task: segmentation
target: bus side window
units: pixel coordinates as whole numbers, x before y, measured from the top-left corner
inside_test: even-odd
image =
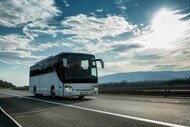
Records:
[[[56,57],[52,59],[51,60],[51,67],[55,68],[57,66],[58,62],[58,58]]]
[[[49,65],[53,68],[54,68],[55,62],[53,58],[51,61],[51,65]]]
[[[39,74],[36,72],[38,71],[37,68],[39,66],[35,65],[34,68],[34,75],[35,75]]]
[[[48,66],[47,64],[47,61],[45,61],[44,64],[44,71],[46,74]]]
[[[31,67],[30,68],[30,77],[34,75],[34,66],[33,66]]]
[[[51,60],[49,60],[45,62],[44,65],[44,72],[47,73],[52,71],[51,68]]]
[[[38,65],[38,74],[42,74],[43,72],[43,63],[42,63]]]
[[[32,67],[31,66],[30,72],[30,76],[34,76],[37,75],[37,66],[36,65]]]

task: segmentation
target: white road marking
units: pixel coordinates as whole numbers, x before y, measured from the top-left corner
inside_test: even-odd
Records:
[[[40,110],[29,111],[22,113],[16,113],[11,115],[11,116],[16,117],[24,116],[27,115],[36,113],[43,112],[47,111],[47,109],[44,109]]]
[[[9,93],[4,92],[0,91],[0,93],[4,93],[5,94],[14,96],[18,97],[22,97],[26,99],[37,101],[47,103],[58,105],[69,107],[78,109],[82,109],[83,110],[95,112],[109,115],[120,117],[129,119],[134,120],[145,122],[150,123],[161,125],[165,126],[176,127],[189,127],[187,126],[175,124],[164,122],[154,120],[148,119],[137,117],[125,115],[120,114],[116,113],[109,112],[105,111],[99,110],[88,108],[77,106],[66,104],[55,102],[44,100],[34,98],[22,96],[20,95]]]
[[[18,116],[14,116],[15,119],[16,117],[19,118],[27,117],[24,115],[20,115]]]
[[[0,107],[0,109],[8,118],[9,116],[9,120],[10,119],[19,127],[23,127],[14,119],[7,113]]]
[[[175,101],[165,100],[164,101],[160,100],[149,100],[152,102],[156,102],[169,103],[179,103],[179,101]]]

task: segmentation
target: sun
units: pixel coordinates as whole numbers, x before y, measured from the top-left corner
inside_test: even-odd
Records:
[[[179,16],[174,14],[174,12],[164,9],[161,9],[155,16],[152,21],[152,29],[154,29],[156,31],[161,32],[165,31],[167,32],[171,32],[176,29],[176,26],[174,25],[178,25],[180,23],[179,18],[180,18]]]
[[[175,46],[176,45],[172,43],[177,39],[180,38],[181,34],[182,33],[188,28],[188,24],[187,23],[180,20],[183,16],[183,15],[178,14],[174,11],[173,11],[166,9],[162,9],[156,13],[153,18],[151,26],[151,30],[153,31],[151,35],[151,39],[152,38],[154,42],[153,43],[155,47],[160,48],[171,48]]]

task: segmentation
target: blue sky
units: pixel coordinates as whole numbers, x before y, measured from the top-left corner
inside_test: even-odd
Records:
[[[115,73],[141,71],[163,71],[167,70],[171,71],[186,70],[190,70],[190,0],[105,0],[43,0],[45,1],[37,0],[0,0],[0,79],[6,80],[18,85],[27,85],[28,83],[29,67],[38,61],[46,57],[62,52],[82,52],[95,54],[97,58],[102,58],[105,62],[105,69],[103,70],[99,69],[99,76]]]

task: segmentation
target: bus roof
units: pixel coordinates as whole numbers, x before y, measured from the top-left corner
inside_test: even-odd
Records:
[[[54,55],[52,55],[37,62],[34,64],[36,65],[40,63],[44,62],[54,57],[64,55],[90,55],[95,56],[93,54],[81,53],[67,52],[62,52],[60,53],[53,56]],[[34,65],[33,64],[33,66],[34,66]]]
[[[68,52],[62,52],[58,54],[55,56],[59,55],[63,55],[64,54],[69,55],[70,54],[75,55],[73,54],[86,55],[91,55],[95,56],[93,54],[81,53]]]

